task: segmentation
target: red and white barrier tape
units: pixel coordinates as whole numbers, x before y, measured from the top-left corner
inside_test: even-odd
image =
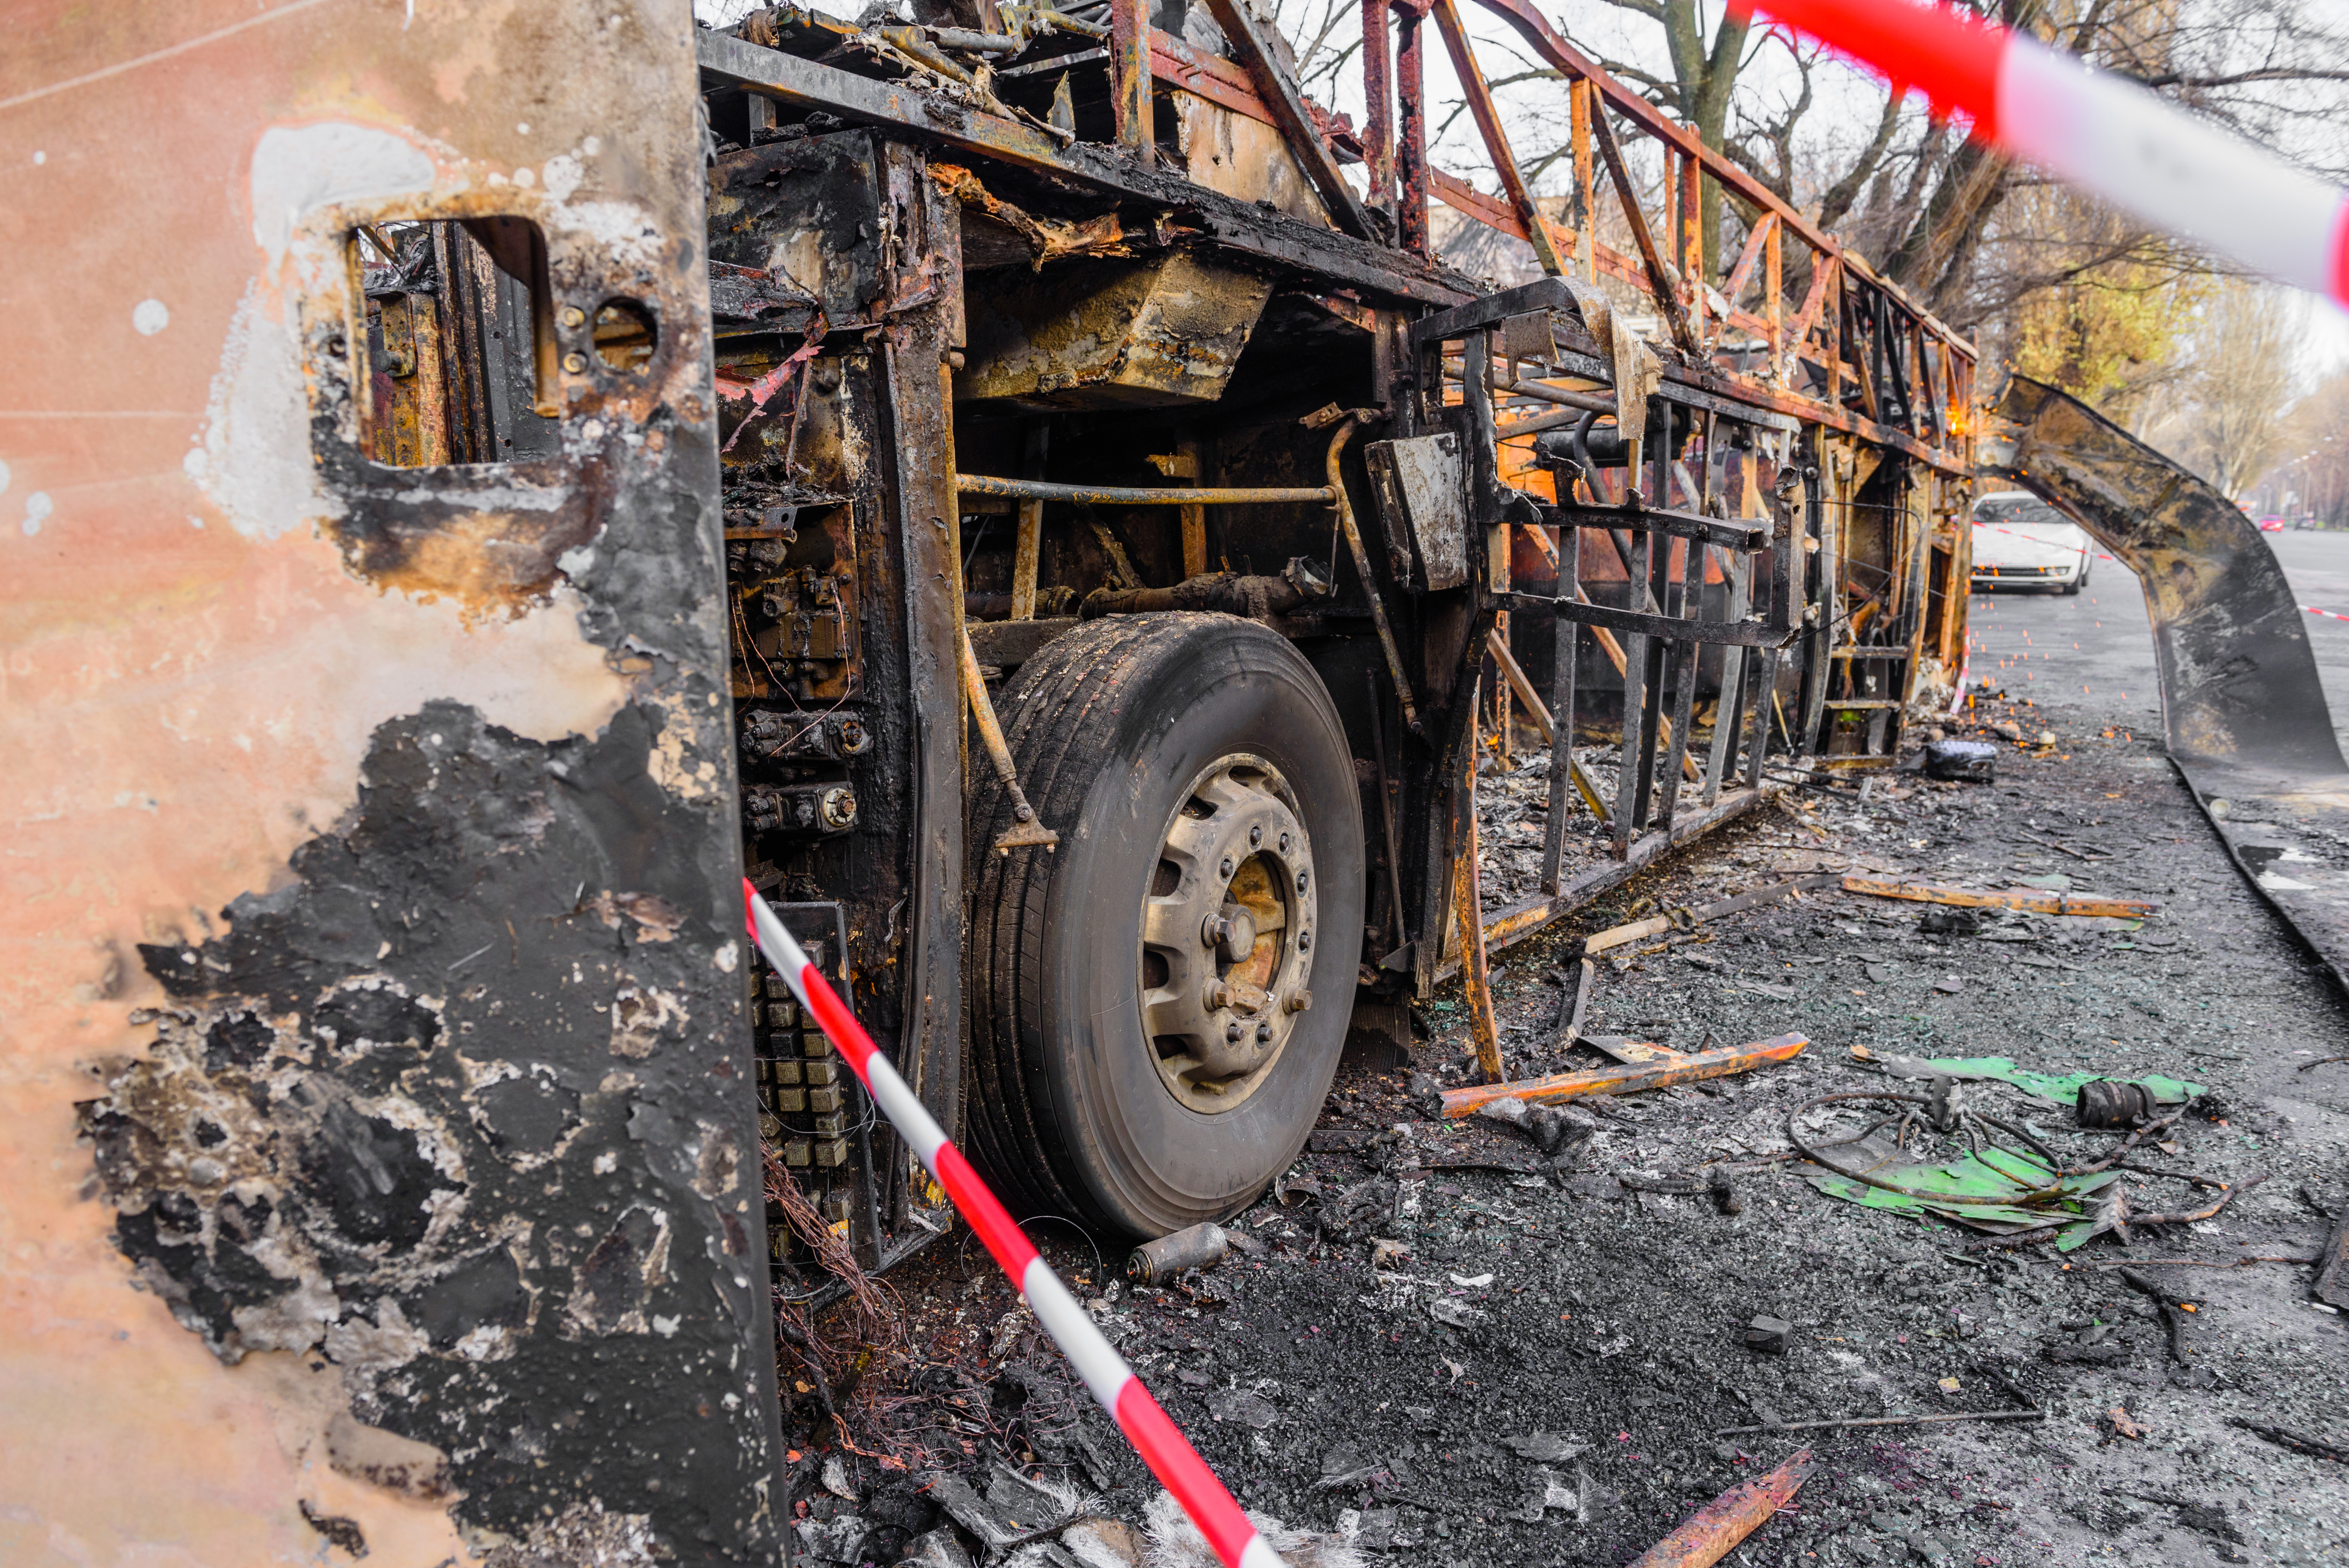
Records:
[[[1281,1563],[1233,1498],[1040,1256],[1001,1204],[823,978],[766,902],[746,879],[744,888],[749,929],[759,948],[855,1072],[884,1115],[922,1160],[1142,1460],[1186,1512],[1226,1568],[1281,1568]]]
[[[2349,616],[2310,605],[2300,606],[2305,613],[2339,621],[2349,622]]]
[[[1991,524],[1977,521],[1971,525],[1977,531],[1990,531],[2023,539],[2029,542],[2044,545],[2053,551],[2067,548],[2056,545],[2046,545],[2045,542],[2033,536]],[[2117,562],[2116,558],[2101,551],[2083,549],[2075,552],[2084,554],[2092,554],[2097,559]],[[1994,576],[2001,569],[1994,565],[1986,570]]]
[[[1964,114],[1977,137],[2100,197],[2152,225],[2186,237],[2280,281],[2349,304],[2349,203],[2343,191],[2259,147],[2189,115],[2134,83],[2094,69],[2035,39],[1933,5],[1900,0],[1728,0],[1733,12],[1762,11],[1928,97],[1940,112]]]

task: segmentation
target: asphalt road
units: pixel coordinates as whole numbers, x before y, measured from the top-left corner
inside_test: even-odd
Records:
[[[2012,696],[2059,707],[2090,706],[2141,723],[2148,734],[2159,736],[2160,710],[2149,627],[2137,579],[2120,562],[2107,557],[2097,560],[2086,588],[2076,597],[2023,588],[1974,593],[1970,612],[1974,686],[2002,686]],[[2280,561],[2299,603],[2349,616],[2349,532],[2292,532],[2263,535]],[[2337,734],[2349,755],[2349,621],[2303,614]]]

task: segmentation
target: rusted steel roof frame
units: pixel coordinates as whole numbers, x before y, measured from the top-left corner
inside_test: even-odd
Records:
[[[1818,319],[1829,273],[1847,271],[1881,294],[1944,350],[1943,388],[1934,388],[1935,428],[1946,436],[1946,405],[1971,396],[1972,346],[1741,170],[1604,73],[1511,0],[1481,0],[1519,26],[1537,26],[1557,51],[1548,61],[1626,112],[1638,125],[1764,211],[1723,292],[1733,307],[1728,324],[1766,337],[1770,323],[1734,308],[1759,255],[1775,251],[1765,232],[1794,235],[1818,253],[1811,290],[1777,351],[1801,350]],[[1966,472],[1972,460],[1962,446],[1952,449],[1853,411],[1744,375],[1706,367],[1705,381],[1735,403],[1762,406],[1891,447],[1946,472]],[[1695,342],[1687,314],[1662,271],[1664,257],[1630,188],[1615,137],[1601,110],[1589,116],[1590,129],[1643,253],[1639,261],[1622,257],[1584,234],[1598,266],[1654,293],[1683,349]],[[1205,55],[1161,32],[1153,34],[1153,63],[1160,79],[1281,129],[1280,123],[1232,63]],[[1466,216],[1537,245],[1512,189],[1503,198],[1487,197],[1444,170],[1429,168],[1429,193]],[[1486,139],[1506,187],[1515,166],[1505,136],[1497,143]],[[1455,64],[1469,49],[1464,31],[1454,47]],[[1444,6],[1429,7],[1442,31]],[[1965,387],[1958,387],[1960,364],[1965,367]],[[1473,55],[1462,77],[1475,76]],[[1840,342],[1826,353],[1839,358]]]
[[[1431,10],[1495,169],[1520,228],[1545,272],[1556,276],[1565,269],[1555,234],[1536,204],[1517,166],[1490,91],[1478,67],[1454,0],[1433,0]]]

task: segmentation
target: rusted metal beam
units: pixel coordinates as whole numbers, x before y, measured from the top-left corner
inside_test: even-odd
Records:
[[[1185,579],[1204,575],[1207,570],[1206,504],[1192,503],[1182,506],[1179,520],[1181,551]],[[1188,471],[1173,476],[1186,478],[1195,486],[1203,476],[1202,444],[1194,438],[1179,441],[1175,456],[1178,465]]]
[[[1809,1043],[1806,1035],[1791,1033],[1732,1049],[1682,1055],[1655,1062],[1444,1090],[1441,1097],[1443,1119],[1455,1119],[1472,1114],[1484,1106],[1506,1099],[1550,1103],[1593,1096],[1624,1094],[1742,1073],[1764,1066],[1786,1061],[1800,1054]]]
[[[1424,260],[1429,254],[1428,207],[1430,178],[1423,90],[1423,26],[1425,0],[1403,0],[1395,5],[1397,31],[1396,68],[1401,135],[1397,151],[1397,175],[1400,186],[1397,229],[1399,241],[1407,252]]]
[[[1112,108],[1118,141],[1150,164],[1154,144],[1154,121],[1149,0],[1106,0],[1110,17],[1110,70]]]
[[[1011,620],[1033,620],[1040,567],[1040,548],[1043,501],[1040,499],[1023,499],[1018,507],[1011,592]],[[1023,464],[1031,479],[1040,476],[1049,450],[1050,425],[1040,419],[1030,427],[1024,444]]]
[[[1649,284],[1671,329],[1675,342],[1693,356],[1702,352],[1674,288],[1628,172],[1611,127],[1603,112],[1592,116],[1594,137],[1604,160],[1648,273]]]
[[[1238,0],[1206,0],[1211,15],[1251,77],[1258,95],[1276,116],[1276,125],[1338,227],[1358,238],[1371,239],[1375,233],[1357,197],[1343,178],[1334,157],[1307,113],[1297,88],[1263,36],[1255,18]]]
[[[1388,0],[1361,0],[1362,57],[1366,115],[1364,136],[1370,206],[1384,209],[1391,204],[1393,196],[1392,91],[1392,36]]]
[[[1183,507],[1195,505],[1311,502],[1332,503],[1335,494],[1330,487],[1248,488],[1080,486],[1031,480],[956,474],[952,480],[957,493],[1038,500],[1053,500],[1105,505],[1161,505]]]
[[[1428,186],[1433,196],[1458,211],[1497,231],[1531,242],[1531,234],[1516,212],[1502,199],[1483,193],[1446,170],[1433,168],[1428,170]]]
[[[1597,264],[1595,160],[1590,139],[1596,90],[1589,79],[1577,77],[1569,86],[1569,126],[1573,191],[1572,225],[1578,238],[1578,252],[1585,281],[1595,281]]]
[[[1778,227],[1778,220],[1775,212],[1764,212],[1751,231],[1732,272],[1722,286],[1721,293],[1730,306],[1735,306],[1767,244]]]
[[[1562,273],[1566,266],[1554,234],[1537,206],[1516,164],[1505,130],[1462,24],[1454,0],[1433,0],[1432,10],[1490,158],[1539,264],[1551,276]]]
[[[1230,59],[1201,51],[1181,38],[1154,27],[1150,36],[1152,71],[1158,80],[1268,125],[1277,124],[1245,68]]]
[[[1735,1548],[1792,1499],[1816,1468],[1810,1450],[1804,1449],[1765,1475],[1737,1484],[1699,1510],[1630,1564],[1630,1568],[1709,1568]]]
[[[2057,892],[1968,889],[1910,879],[1885,879],[1853,872],[1842,878],[1844,891],[1888,898],[1964,907],[1994,907],[2059,915],[2084,915],[2141,918],[2159,912],[2158,902],[2109,898],[2078,897]]]
[[[1480,1069],[1490,1083],[1499,1083],[1505,1076],[1494,1012],[1481,903],[1478,837],[1475,805],[1478,746],[1472,692],[1464,777],[1454,795],[1455,813],[1454,841],[1458,850],[1454,876],[1454,916],[1461,947],[1464,984],[1473,1038]]]

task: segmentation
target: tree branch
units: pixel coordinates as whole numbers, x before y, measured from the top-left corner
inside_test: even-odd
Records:
[[[2199,76],[2178,72],[2139,77],[2116,72],[2151,89],[2179,88],[2195,90],[2238,86],[2260,82],[2293,81],[2349,81],[2349,70],[2284,67],[2275,67],[2217,76]]]
[[[1906,88],[1896,88],[1889,94],[1873,138],[1850,170],[1824,194],[1816,222],[1822,229],[1833,229],[1847,212],[1880,165],[1899,127],[1900,113],[1906,99]]]

